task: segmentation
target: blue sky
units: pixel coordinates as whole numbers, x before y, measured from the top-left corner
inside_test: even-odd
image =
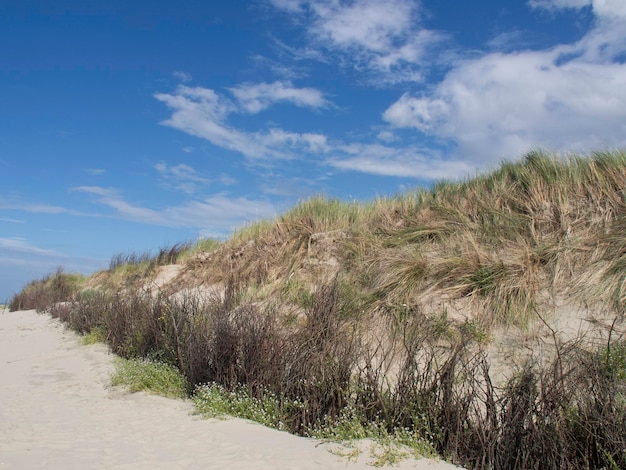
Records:
[[[626,3],[622,0],[535,0],[470,2],[463,0],[327,0],[189,1],[3,0],[0,9],[0,302],[29,282],[63,265],[67,271],[91,272],[106,267],[113,253],[148,250],[201,236],[226,237],[235,227],[283,212],[300,199],[320,193],[349,200],[366,200],[399,192],[445,178],[461,178],[521,156],[534,147],[565,153],[626,147]]]

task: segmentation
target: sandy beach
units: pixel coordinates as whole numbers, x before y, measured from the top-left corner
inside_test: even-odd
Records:
[[[344,469],[372,468],[370,452],[363,452],[356,462],[329,452],[327,444],[291,435],[238,419],[220,420],[203,420],[191,414],[192,406],[188,401],[167,399],[142,393],[131,394],[110,386],[110,374],[113,368],[113,357],[104,345],[83,346],[75,334],[47,315],[40,315],[33,311],[11,312],[4,310],[0,312],[0,469],[208,469],[311,469],[315,468]],[[422,459],[403,461],[397,468],[410,468],[440,470],[457,468],[447,463]]]

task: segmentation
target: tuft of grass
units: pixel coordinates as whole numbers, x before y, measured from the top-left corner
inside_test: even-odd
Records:
[[[69,301],[79,291],[85,280],[84,276],[77,274],[67,274],[63,272],[63,268],[60,266],[54,274],[50,274],[39,280],[30,282],[24,289],[12,297],[9,306],[9,310],[14,311],[28,309],[36,309],[39,313],[49,309],[57,303]]]
[[[196,255],[200,253],[207,253],[212,252],[218,249],[222,246],[222,242],[216,239],[212,238],[200,238],[194,243],[190,244],[187,250],[181,254],[178,260],[183,261],[187,260],[190,256]]]
[[[612,344],[610,342],[605,351],[602,351],[601,356],[602,360],[605,364],[608,372],[612,376],[618,381],[626,384],[626,340],[617,341]]]
[[[176,367],[160,362],[152,361],[144,359],[124,359],[118,358],[115,364],[115,370],[111,378],[112,386],[123,385],[132,393],[140,391],[145,391],[149,393],[172,398],[183,398],[187,396],[187,384],[185,378]]]
[[[370,449],[371,464],[377,467],[396,464],[410,457],[418,458],[425,457],[438,457],[437,453],[432,442],[427,441],[420,433],[408,428],[395,427],[390,431],[380,418],[372,420],[364,416],[361,411],[353,403],[344,408],[338,416],[334,418],[328,417],[309,431],[309,436],[325,441],[337,442],[347,447],[354,447],[354,441],[371,440],[373,444]]]
[[[114,289],[121,287],[119,286],[132,287],[136,287],[140,283],[145,282],[149,277],[155,273],[160,266],[175,264],[180,260],[187,259],[194,245],[190,242],[182,242],[171,245],[161,247],[155,255],[151,251],[124,253],[120,253],[113,255],[110,261],[108,270],[101,275],[104,279],[102,283]]]
[[[270,391],[264,390],[260,398],[254,398],[246,387],[239,385],[230,391],[223,386],[216,383],[208,383],[197,387],[193,395],[193,400],[197,413],[206,418],[215,418],[222,419],[229,416],[251,420],[269,427],[281,430],[286,429],[283,422],[280,402],[277,396]],[[297,402],[292,406],[300,406]]]
[[[91,331],[87,333],[82,336],[81,340],[84,345],[90,345],[100,343],[106,343],[106,333],[103,328],[99,327],[94,327]]]

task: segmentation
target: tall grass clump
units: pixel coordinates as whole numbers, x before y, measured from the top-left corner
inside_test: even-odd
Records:
[[[159,267],[178,263],[180,261],[187,259],[194,248],[194,244],[190,242],[182,242],[171,245],[162,247],[154,254],[150,251],[143,252],[119,253],[112,256],[109,264],[109,268],[106,272],[102,273],[103,283],[110,288],[116,289],[121,287],[134,288],[145,284],[157,271]]]
[[[84,276],[77,274],[67,274],[63,272],[62,268],[58,268],[54,274],[50,274],[39,280],[31,282],[18,293],[13,296],[9,304],[9,310],[14,311],[28,309],[35,309],[39,312],[47,310],[52,306],[60,302],[65,302],[71,300],[74,294],[77,292],[84,281]]]
[[[178,259],[193,248],[201,247],[204,242],[193,245],[191,242],[178,243],[160,248],[154,256],[151,252],[137,253],[138,252],[126,253],[119,253],[112,256],[109,266],[109,271],[114,271],[121,268],[127,268],[133,266],[145,266],[148,268],[153,268],[176,263]]]
[[[115,367],[115,371],[112,375],[111,380],[114,386],[121,385],[127,387],[131,393],[142,391],[167,397],[174,398],[183,398],[188,395],[187,384],[184,377],[176,367],[160,362],[151,360],[127,359],[117,359]]]
[[[223,242],[213,238],[199,238],[196,242],[190,243],[188,249],[180,253],[179,258],[178,256],[177,261],[183,261],[187,260],[191,257],[196,256],[202,253],[210,253],[215,251],[222,246]]]
[[[545,308],[556,296],[601,302],[609,296],[616,311],[623,307],[622,239],[619,235],[626,203],[624,196],[626,185],[626,155],[622,152],[592,154],[588,157],[559,158],[539,152],[531,152],[520,162],[503,164],[493,172],[460,182],[443,182],[435,185],[431,191],[410,196],[411,204],[400,205],[395,201],[394,215],[378,219],[384,221],[376,241],[367,245],[364,262],[370,286],[387,303],[408,303],[423,307],[424,301],[436,295],[450,302],[461,303],[477,315],[497,324],[526,325],[533,316],[534,308]]]

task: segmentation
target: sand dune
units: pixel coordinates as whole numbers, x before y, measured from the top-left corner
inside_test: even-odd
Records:
[[[82,346],[76,335],[46,315],[39,315],[32,311],[14,312],[0,311],[0,469],[7,469],[234,469],[257,469],[370,468],[371,457],[365,451],[356,462],[331,454],[325,444],[274,430],[241,420],[202,420],[190,414],[190,402],[140,394],[130,394],[109,385],[113,359],[104,345]],[[399,467],[438,470],[457,468],[445,463],[422,459],[403,461]]]

